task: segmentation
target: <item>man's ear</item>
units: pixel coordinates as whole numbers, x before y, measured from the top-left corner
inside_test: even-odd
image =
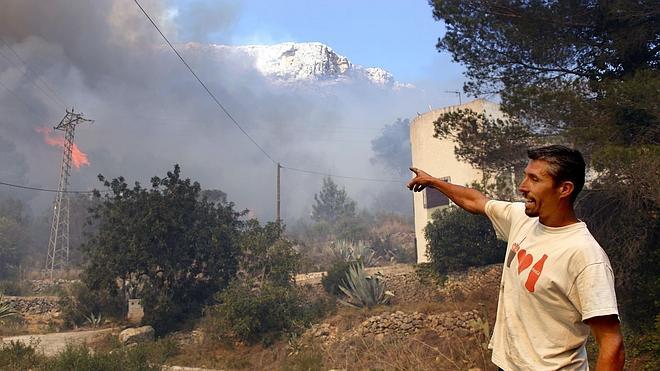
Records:
[[[570,181],[564,181],[560,186],[560,197],[563,198],[568,198],[573,193],[574,189],[574,184]]]

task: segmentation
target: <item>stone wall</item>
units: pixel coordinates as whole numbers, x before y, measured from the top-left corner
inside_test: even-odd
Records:
[[[463,312],[455,311],[429,315],[417,312],[407,313],[402,311],[388,312],[370,317],[354,328],[344,333],[340,333],[336,327],[331,324],[325,323],[313,325],[303,336],[326,343],[340,342],[352,337],[362,337],[373,338],[380,341],[395,337],[408,337],[424,329],[435,331],[440,337],[449,337],[456,336],[460,337],[475,336],[482,331],[480,325],[481,321],[477,310]]]
[[[53,296],[23,297],[5,296],[2,301],[9,303],[9,306],[23,315],[28,314],[43,314],[51,312],[59,312],[59,304],[58,306],[59,297]]]

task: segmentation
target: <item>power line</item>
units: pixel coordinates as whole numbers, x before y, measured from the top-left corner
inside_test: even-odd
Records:
[[[328,177],[348,179],[367,181],[380,182],[407,182],[410,180],[404,179],[385,179],[369,178],[350,176],[339,175],[314,171],[288,167],[289,166],[282,166],[282,168],[293,171],[303,173],[326,176]]]
[[[40,191],[45,192],[62,193],[85,194],[94,193],[94,191],[72,191],[70,190],[62,191],[55,189],[50,189],[35,187],[26,186],[9,183],[0,181],[0,185],[8,186],[10,187],[28,190]],[[97,191],[103,193],[111,192],[109,190]]]
[[[244,135],[248,137],[252,143],[260,149],[263,154],[275,164],[278,164],[240,125],[229,112],[220,102],[217,98],[206,85],[198,76],[190,66],[163,33],[145,10],[137,0],[133,0],[136,4],[156,29],[169,46],[192,74],[213,100]]]
[[[45,88],[49,90],[49,93],[41,86],[32,81],[30,81],[31,84],[39,89],[43,94],[54,102],[58,106],[65,107],[67,106],[59,96],[50,86],[47,82],[40,77],[38,73],[34,71],[20,55],[12,48],[10,44],[3,40],[0,40],[16,57],[24,66],[26,68],[21,72],[26,75],[30,72],[35,78],[35,80],[39,81]],[[11,63],[14,64],[4,53],[0,52],[0,54]]]
[[[222,104],[219,100],[199,77],[169,40],[160,29],[148,13],[141,5],[138,0],[134,0],[135,3],[152,25],[158,32],[170,48],[177,56],[185,66],[216,104],[245,136],[272,162],[279,165],[279,163],[254,140],[243,128],[238,122]],[[283,166],[282,168],[304,173],[348,179],[379,182],[401,182],[406,180],[381,179],[354,177],[350,176],[336,175],[309,170],[299,169]]]

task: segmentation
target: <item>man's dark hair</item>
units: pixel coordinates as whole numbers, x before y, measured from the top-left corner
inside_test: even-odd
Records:
[[[570,181],[574,184],[574,189],[570,197],[571,204],[573,203],[582,189],[585,181],[585,169],[586,165],[582,155],[579,151],[562,145],[552,145],[528,150],[528,157],[533,160],[541,160],[546,161],[549,165],[549,172],[552,177],[555,186],[564,181]]]

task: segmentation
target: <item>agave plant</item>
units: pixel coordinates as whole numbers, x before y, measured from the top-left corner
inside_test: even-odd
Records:
[[[353,260],[359,261],[363,262],[364,266],[370,267],[371,266],[375,266],[378,261],[378,258],[376,258],[376,252],[372,249],[368,247],[363,241],[359,241],[356,243],[351,244]]]
[[[339,288],[348,298],[348,300],[338,299],[343,304],[357,308],[366,307],[370,308],[376,305],[383,304],[387,304],[394,294],[386,290],[385,282],[378,275],[370,276],[366,274],[363,263],[359,261],[351,266],[346,276],[346,286],[340,284]]]
[[[3,297],[4,296],[0,295],[0,323],[4,323],[3,318],[6,318],[19,315],[19,312],[13,309],[9,304],[10,303],[3,303],[2,301]]]
[[[330,246],[331,251],[335,259],[339,261],[343,261],[348,262],[353,260],[353,251],[350,242],[343,240],[339,240],[331,243]]]
[[[92,312],[89,316],[85,316],[86,322],[86,323],[95,328],[99,327],[102,323],[102,317],[100,313],[99,312],[98,316],[96,315]]]
[[[378,261],[375,251],[367,246],[363,241],[353,242],[343,240],[339,240],[332,243],[331,248],[335,259],[346,262],[357,261],[363,262],[365,266],[374,266]]]

